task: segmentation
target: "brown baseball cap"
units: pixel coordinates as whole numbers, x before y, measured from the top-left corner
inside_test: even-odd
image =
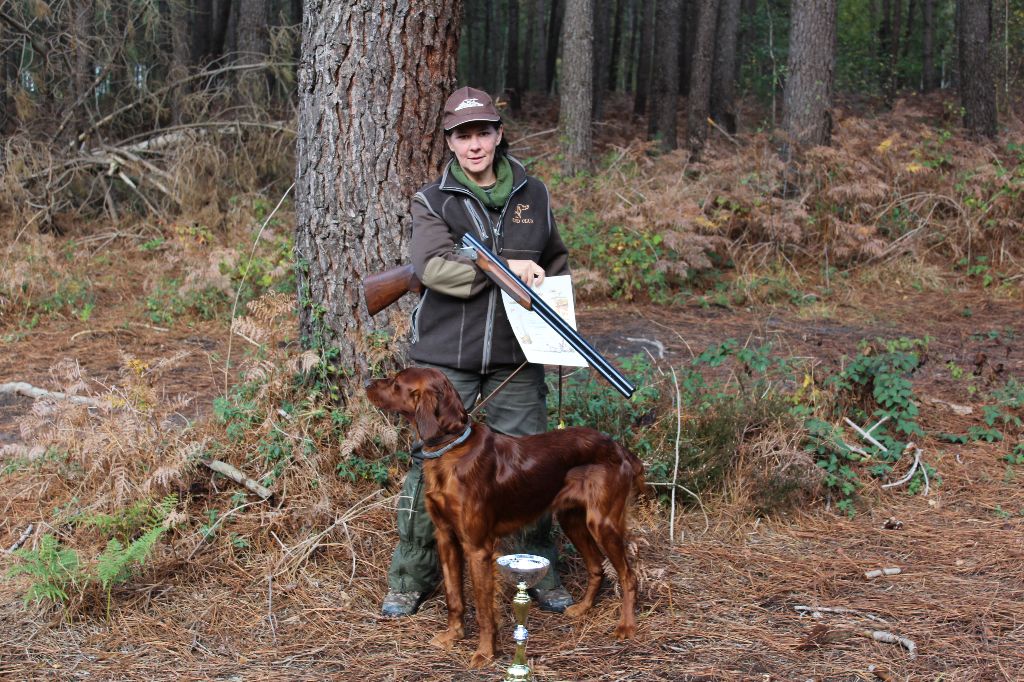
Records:
[[[468,87],[464,87],[457,90],[447,99],[444,110],[443,126],[446,132],[451,130],[465,123],[478,121],[495,122],[500,122],[501,118],[490,96],[484,91]]]

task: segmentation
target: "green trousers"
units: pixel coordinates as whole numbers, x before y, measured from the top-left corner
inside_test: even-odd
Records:
[[[422,464],[413,451],[414,462],[405,479],[398,503],[397,524],[399,541],[394,551],[388,574],[389,589],[399,592],[430,592],[442,580],[434,535],[434,527],[425,509]],[[543,365],[528,365],[484,405],[487,424],[494,430],[513,436],[530,435],[545,431],[547,427],[546,389]],[[549,559],[552,568],[537,588],[550,589],[560,586],[557,570],[557,550],[552,537],[552,520],[550,515],[545,515],[516,534],[512,539],[514,552],[535,554]],[[442,367],[435,367],[448,375],[467,409],[486,397],[514,371],[516,367],[507,367],[485,375]]]

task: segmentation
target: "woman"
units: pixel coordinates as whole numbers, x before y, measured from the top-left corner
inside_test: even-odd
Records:
[[[412,201],[413,226],[411,252],[413,266],[425,289],[414,315],[410,356],[418,365],[434,367],[447,374],[468,409],[512,376],[487,404],[486,421],[492,429],[517,437],[547,430],[546,390],[543,366],[530,364],[515,373],[526,360],[509,326],[498,287],[459,249],[462,235],[471,231],[496,254],[507,260],[510,269],[527,285],[540,284],[546,275],[568,274],[568,253],[555,227],[546,186],[528,175],[520,162],[508,155],[500,117],[488,93],[467,87],[455,91],[446,102],[443,122],[446,140],[452,156],[440,178],[418,191]],[[398,510],[399,539],[388,574],[389,590],[381,609],[386,617],[410,616],[441,580],[432,525],[424,507],[421,451],[413,451],[414,463],[405,480]],[[556,566],[557,553],[551,537],[551,518],[547,515],[515,538],[515,551],[545,556]],[[573,603],[553,569],[532,593],[542,609],[560,612]]]

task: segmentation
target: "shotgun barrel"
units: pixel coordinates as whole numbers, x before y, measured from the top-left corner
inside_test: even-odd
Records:
[[[538,295],[529,287],[525,286],[512,271],[481,242],[471,232],[467,232],[462,239],[463,246],[476,251],[478,264],[497,284],[524,307],[533,310],[621,394],[628,400],[637,388],[567,323]],[[492,270],[502,273],[501,278]],[[480,264],[486,261],[486,267]]]

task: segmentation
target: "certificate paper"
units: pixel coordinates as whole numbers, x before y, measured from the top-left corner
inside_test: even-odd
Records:
[[[578,353],[534,311],[525,309],[503,291],[502,296],[505,310],[513,331],[529,362],[540,364],[584,367],[588,365],[587,361]],[[545,277],[543,283],[533,289],[571,328],[576,329],[573,292],[570,275],[559,276]]]

